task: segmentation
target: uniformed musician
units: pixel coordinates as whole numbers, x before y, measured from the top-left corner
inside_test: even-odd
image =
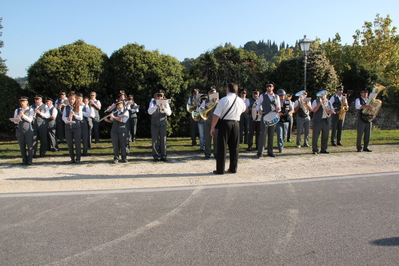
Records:
[[[247,151],[251,151],[252,150],[254,135],[255,137],[255,150],[258,150],[258,144],[260,133],[260,125],[261,121],[260,120],[261,115],[258,115],[256,108],[258,99],[259,99],[260,94],[259,90],[256,90],[256,89],[252,91],[252,96],[249,100],[249,106],[247,106],[247,108],[246,112],[250,114],[249,121],[248,145]],[[252,112],[256,113],[255,117],[252,116]]]
[[[48,134],[47,123],[50,116],[49,110],[47,106],[43,102],[43,96],[39,94],[34,96],[35,103],[31,106],[34,110],[33,131],[34,132],[33,139],[33,156],[35,159],[38,146],[38,142],[40,139],[40,157],[44,157],[48,149]]]
[[[58,112],[57,113],[57,117],[56,121],[57,131],[56,129],[58,140],[59,140],[59,144],[61,144],[65,142],[65,125],[62,119],[63,110],[64,108],[68,103],[68,99],[66,95],[66,91],[65,90],[61,90],[59,94],[60,98],[59,98],[55,101],[54,105]]]
[[[65,123],[65,132],[66,140],[68,147],[69,155],[72,163],[81,163],[81,122],[83,118],[82,112],[82,108],[76,102],[76,96],[73,92],[68,95],[69,104],[64,108],[62,119]]]
[[[208,119],[205,121],[204,126],[204,133],[205,149],[204,151],[205,155],[205,159],[209,159],[213,153],[215,159],[217,155],[217,134],[218,130],[216,128],[215,130],[215,134],[213,138],[210,134],[211,127],[212,125],[213,115],[215,108],[214,106],[208,113]],[[215,105],[220,100],[214,97],[211,101],[209,96],[217,93],[216,88],[215,86],[211,86],[210,90],[208,92],[208,98],[201,104],[201,108],[206,108],[206,105],[210,103],[213,101]],[[212,147],[212,143],[213,145],[213,150]]]
[[[134,142],[136,141],[137,123],[137,114],[139,111],[139,105],[136,104],[138,103],[135,103],[133,95],[130,95],[128,96],[126,105],[129,112],[129,126],[128,130],[129,134],[129,140],[130,142]]]
[[[45,101],[45,103],[47,106],[49,110],[50,116],[48,119],[47,123],[48,133],[48,147],[50,151],[50,146],[52,147],[51,151],[55,151],[55,152],[59,150],[57,136],[56,132],[57,128],[57,123],[58,111],[53,104],[53,99],[47,97]]]
[[[14,118],[20,118],[20,121],[17,123],[16,134],[22,158],[22,164],[27,165],[31,165],[33,156],[33,130],[32,123],[34,115],[34,110],[29,106],[28,101],[28,97],[22,96],[19,100],[20,104],[20,108],[17,108],[14,113]]]
[[[114,158],[113,162],[116,163],[120,162],[124,163],[128,162],[127,160],[126,145],[127,135],[127,131],[126,122],[128,121],[129,115],[128,111],[124,107],[124,101],[118,100],[115,104],[115,110],[110,113],[109,116],[104,119],[105,121],[113,124],[111,130],[111,140],[114,154]],[[121,154],[121,160],[119,160],[119,154]]]
[[[92,120],[93,124],[93,128],[92,133],[94,139],[94,143],[99,143],[100,139],[100,135],[99,126],[100,116],[99,112],[101,108],[101,104],[100,100],[96,99],[96,92],[92,91],[90,93],[89,105],[94,108],[94,116]]]
[[[151,126],[152,148],[152,154],[155,162],[162,161],[166,162],[167,160],[166,148],[167,126],[167,117],[171,115],[172,113],[169,103],[161,104],[163,105],[157,104],[157,100],[161,100],[164,99],[164,90],[158,90],[154,95],[154,97],[149,104],[148,112],[151,116]]]

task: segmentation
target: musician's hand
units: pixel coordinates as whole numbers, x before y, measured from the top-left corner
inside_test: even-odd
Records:
[[[112,112],[109,117],[114,118],[116,117],[114,116]]]
[[[330,114],[334,114],[334,110],[328,110],[327,113]]]
[[[262,110],[258,110],[258,114],[261,115],[265,114],[264,113]]]
[[[20,111],[18,116],[16,117],[22,117],[24,115],[22,111]]]

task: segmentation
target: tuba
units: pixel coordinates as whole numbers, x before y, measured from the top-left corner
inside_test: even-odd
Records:
[[[366,109],[362,109],[362,119],[365,121],[372,122],[378,114],[379,110],[380,110],[382,105],[382,101],[378,99],[376,99],[377,95],[383,90],[385,89],[385,86],[375,83],[371,94],[370,94],[367,102],[366,105],[370,105],[374,107],[374,109],[372,110]]]
[[[200,105],[200,99],[194,99],[192,102],[192,104],[188,104],[187,102],[186,109],[189,113],[191,113],[196,110],[197,106]]]
[[[216,101],[211,101],[206,104],[206,108],[200,108],[199,111],[200,115],[202,118],[202,119],[206,121],[208,119],[208,115],[210,111],[214,109],[216,107],[217,103]]]
[[[191,113],[193,120],[197,122],[201,119],[201,115],[200,112],[194,111],[191,112]],[[206,108],[201,108],[200,110],[201,112],[201,109],[205,109]]]

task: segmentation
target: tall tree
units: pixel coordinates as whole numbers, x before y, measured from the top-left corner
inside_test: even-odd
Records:
[[[225,86],[228,82],[235,82],[241,87],[249,89],[249,90],[262,88],[264,83],[267,78],[266,73],[267,75],[268,66],[265,59],[258,57],[255,53],[231,46],[227,48],[220,46],[203,54],[198,57],[193,64],[190,73],[190,78],[196,81],[196,86],[206,89],[213,85],[217,86],[222,91],[224,90]]]
[[[170,135],[182,135],[181,129],[188,128],[188,125],[184,126],[186,122],[184,118],[186,114],[185,105],[185,84],[183,72],[184,68],[177,59],[171,56],[161,54],[157,51],[146,51],[144,46],[136,44],[128,44],[116,51],[110,57],[110,61],[108,74],[109,78],[110,89],[108,93],[115,96],[121,90],[125,90],[126,93],[133,95],[135,100],[141,107],[141,111],[138,113],[139,117],[140,125],[150,125],[150,117],[146,112],[150,100],[157,89],[164,89],[166,93],[166,97],[172,99],[171,105],[172,111],[172,115],[169,120],[168,127],[168,131]],[[139,126],[137,130],[139,135],[144,136],[149,136],[148,128]]]
[[[8,69],[5,63],[6,60],[3,60],[0,56],[0,74],[6,74],[8,70]],[[4,45],[4,43],[1,39],[0,41],[0,47],[1,49]],[[0,30],[3,28],[2,24],[1,24],[2,22],[2,18],[0,18]],[[0,31],[0,37],[2,36],[2,32]],[[1,51],[0,53],[1,55]]]
[[[48,96],[54,95],[58,95],[59,90],[74,91],[80,92],[87,94],[92,90],[96,91],[100,97],[105,94],[105,86],[103,78],[108,58],[100,49],[92,45],[88,45],[84,41],[80,40],[71,44],[62,46],[58,48],[47,51],[28,69],[28,81],[30,89]]]
[[[331,65],[322,52],[311,52],[308,54],[307,69],[307,80],[306,78],[307,89],[313,98],[319,90],[322,89],[332,90],[338,83],[338,78],[333,66]],[[282,61],[275,71],[271,72],[271,79],[275,82],[278,89],[283,89],[289,92],[294,93],[304,89],[304,57],[300,56],[289,60]]]

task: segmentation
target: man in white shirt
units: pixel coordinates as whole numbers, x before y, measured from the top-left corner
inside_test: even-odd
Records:
[[[245,111],[246,107],[244,102],[240,99],[237,99],[238,85],[234,83],[229,83],[226,88],[226,96],[220,100],[213,114],[212,124],[210,134],[213,138],[215,135],[215,126],[219,123],[217,137],[216,170],[212,172],[215,174],[224,174],[225,170],[226,152],[227,145],[230,153],[230,163],[228,172],[237,173],[239,148],[239,123],[241,114]]]

